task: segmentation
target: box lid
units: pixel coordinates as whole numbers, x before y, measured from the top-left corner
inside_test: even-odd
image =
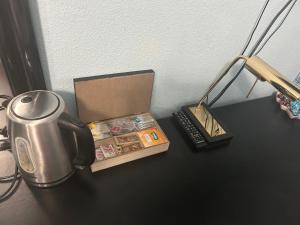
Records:
[[[74,85],[77,108],[79,118],[84,122],[88,122],[107,119],[129,115],[147,112],[150,110],[152,92],[154,77],[154,70],[144,70],[142,71],[138,71],[123,73],[104,75],[74,79]]]

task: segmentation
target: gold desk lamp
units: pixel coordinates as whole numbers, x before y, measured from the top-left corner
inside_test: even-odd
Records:
[[[228,71],[231,66],[229,66],[225,72],[210,86],[208,90],[205,94],[201,99],[198,105],[188,106],[183,107],[183,110],[188,114],[190,118],[197,127],[201,130],[205,137],[208,142],[216,142],[229,140],[232,138],[232,134],[222,125],[218,121],[207,105],[204,103],[208,95],[222,79]],[[245,60],[245,67],[261,81],[266,81],[272,85],[278,90],[293,100],[300,99],[300,90],[281,75],[278,71],[273,68],[260,58],[257,56],[245,57],[247,56],[238,56],[231,64],[231,65],[235,64],[238,60],[242,59]]]

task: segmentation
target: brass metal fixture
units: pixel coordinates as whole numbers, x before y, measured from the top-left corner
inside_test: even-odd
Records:
[[[268,82],[278,90],[293,100],[297,100],[300,99],[300,92],[299,88],[298,88],[287,80],[282,74],[272,67],[263,60],[257,56],[253,56],[249,57],[244,57],[246,60],[246,68],[259,79],[262,81],[266,81]]]
[[[197,106],[188,107],[193,116],[205,130],[210,137],[214,137],[219,136],[227,134],[226,133],[225,129],[223,129],[219,122],[213,117],[203,105],[205,100],[207,100],[207,95],[211,92],[227,73],[234,64],[241,59],[245,60],[245,68],[250,72],[256,76],[259,80],[268,82],[278,90],[293,100],[297,100],[300,99],[300,89],[287,80],[283,75],[268,64],[263,60],[257,56],[245,57],[247,56],[239,56],[234,59],[217,80],[212,83],[208,90],[202,98]]]

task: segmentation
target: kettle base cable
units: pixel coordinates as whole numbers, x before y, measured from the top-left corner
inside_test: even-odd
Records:
[[[21,176],[18,169],[17,165],[15,165],[15,170],[14,174],[0,177],[0,183],[10,183],[9,187],[4,192],[0,194],[0,203],[1,203],[10,198],[17,190],[21,182]],[[7,139],[3,139],[1,140],[0,141],[0,152],[5,151],[10,151],[10,145]],[[0,95],[0,99],[4,99],[0,107],[0,111],[4,110],[11,99],[11,97],[9,96],[4,95]],[[7,130],[5,126],[4,128],[0,129],[0,135],[7,137]]]
[[[6,183],[11,182],[10,186],[7,189],[4,193],[0,194],[0,203],[1,203],[10,198],[17,190],[21,182],[21,179],[17,166],[15,166],[15,170],[14,175],[7,176],[3,177],[0,177],[0,183]]]

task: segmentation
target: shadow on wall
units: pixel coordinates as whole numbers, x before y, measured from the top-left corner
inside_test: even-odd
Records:
[[[41,21],[38,4],[38,0],[28,0],[31,17],[31,19],[35,36],[38,48],[40,59],[42,65],[42,69],[44,74],[44,78],[46,83],[46,86],[48,90],[52,90],[51,80],[50,79],[50,75],[47,56],[46,51],[43,32],[42,31]]]
[[[56,93],[60,95],[63,99],[65,103],[67,108],[67,112],[73,116],[79,117],[78,116],[77,108],[76,104],[75,97],[74,93],[65,91],[55,91],[54,89],[55,93]]]
[[[172,104],[172,108],[170,108],[170,105],[163,105],[153,104],[156,105],[150,109],[155,112],[159,110],[160,114],[153,113],[156,118],[160,118],[168,116],[171,116],[172,112],[178,111],[184,105],[190,105],[198,103],[211,84],[203,85],[200,81],[196,82],[191,82],[187,76],[187,81],[184,83],[175,79],[171,79],[161,82],[160,85],[169,87],[168,93],[164,93]],[[259,97],[254,91],[251,95],[249,99],[245,98],[252,85],[255,79],[254,76],[247,72],[243,71],[240,75],[224,94],[213,106],[214,107],[225,105],[232,104],[251,99]],[[209,101],[211,101],[223,88],[235,74],[239,68],[239,66],[235,66],[232,70],[214,89],[209,96]],[[153,98],[152,100],[156,101],[160,96],[155,95],[157,86],[154,86],[153,93]],[[217,74],[212,74],[213,80],[217,78],[221,71]],[[178,102],[177,99],[178,98],[182,99],[182,101]],[[185,91],[187,90],[192,90],[189,92]],[[258,86],[256,90],[258,90]],[[197,90],[196,92],[193,90]]]
[[[29,5],[32,22],[35,35],[38,47],[39,54],[42,67],[47,88],[48,90],[52,90],[52,84],[51,83],[49,67],[48,62],[48,58],[46,53],[46,49],[44,40],[44,36],[41,23],[41,18],[39,10],[39,4],[38,0],[29,0]],[[73,116],[78,116],[76,103],[75,100],[75,96],[73,92],[61,91],[59,91],[53,90],[54,91],[60,95],[64,100],[67,107],[69,113]]]

